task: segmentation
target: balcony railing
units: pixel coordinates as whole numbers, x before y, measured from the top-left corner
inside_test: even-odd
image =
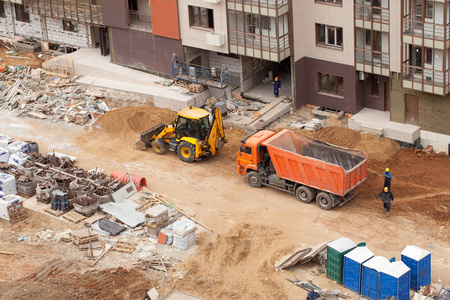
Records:
[[[241,32],[237,31],[229,30],[229,40],[230,46],[236,46],[243,47],[247,50],[252,50],[263,51],[276,54],[278,58],[280,53],[290,48],[289,34],[279,37],[280,38],[263,36],[255,34]]]
[[[368,6],[366,5],[355,4],[355,19],[377,22],[387,24],[389,24],[389,9],[385,8]]]
[[[140,11],[129,10],[129,25],[131,28],[135,28],[144,30],[148,31],[152,31],[152,21],[151,14],[139,12]]]
[[[385,53],[378,52],[370,50],[362,49],[358,49],[357,47],[356,52],[356,63],[368,64],[372,66],[380,67],[385,68],[389,68],[389,54]]]
[[[268,8],[273,9],[280,8],[288,4],[288,0],[230,0],[227,2],[231,3],[244,4],[256,6],[264,8]]]
[[[80,24],[99,25],[103,25],[102,12],[101,6],[72,0],[25,0],[23,2],[27,12],[55,19],[71,20]]]
[[[444,71],[438,71],[415,66],[408,65],[409,59],[403,63],[403,79],[408,80],[414,82],[427,84],[439,87],[444,87]],[[448,79],[446,83],[448,86]],[[448,69],[446,72],[448,73]]]
[[[421,37],[431,39],[442,41],[445,39],[449,40],[449,31],[445,32],[445,26],[436,24],[428,23],[420,21],[407,20],[403,19],[403,34],[417,37]]]

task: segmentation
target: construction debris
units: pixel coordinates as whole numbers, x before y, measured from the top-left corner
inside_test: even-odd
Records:
[[[302,281],[296,278],[293,280],[286,278],[286,280],[299,287],[309,292],[315,292],[319,294],[324,299],[338,299],[340,298],[347,299],[351,297],[343,294],[338,290],[333,291],[329,291],[323,290],[312,282],[313,281],[307,281],[309,282]]]
[[[294,252],[283,257],[276,262],[275,263],[275,269],[278,271],[293,266],[297,264],[303,264],[308,262],[314,259],[320,255],[320,264],[322,265],[326,264],[326,252],[327,244],[331,242],[331,240],[315,246],[314,247],[297,249]]]

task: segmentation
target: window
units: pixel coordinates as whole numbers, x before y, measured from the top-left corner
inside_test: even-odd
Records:
[[[317,44],[320,45],[324,45],[337,47],[342,49],[343,45],[343,37],[342,28],[338,27],[320,24],[316,24],[316,34]]]
[[[213,11],[214,10],[205,8],[193,6],[189,6],[190,20],[190,26],[197,26],[207,28],[214,28],[214,24]]]
[[[376,76],[371,76],[371,94],[374,96],[379,96],[379,78]]]
[[[4,2],[2,1],[0,1],[0,18],[5,18],[5,11]]]
[[[63,30],[65,31],[78,32],[77,23],[67,20],[63,20]]]
[[[322,93],[332,94],[335,95],[339,96],[343,96],[344,92],[343,77],[322,73],[318,73],[318,91]]]
[[[425,18],[433,19],[433,2],[426,2]]]
[[[433,63],[433,49],[431,48],[425,48],[425,64],[427,64],[432,65]]]
[[[30,22],[30,20],[29,13],[26,12],[23,5],[18,4],[14,4],[16,20],[19,21],[26,22]]]
[[[256,34],[260,34],[259,29],[259,19],[258,15],[248,14],[250,13],[245,13],[245,32]]]
[[[365,45],[367,46],[371,46],[371,30],[365,30]]]
[[[342,6],[342,0],[315,0],[316,3],[326,4],[330,4]]]

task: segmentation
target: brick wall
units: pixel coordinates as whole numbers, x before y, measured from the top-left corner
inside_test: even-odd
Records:
[[[77,24],[78,26],[78,32],[64,31],[62,21],[54,19],[46,18],[47,23],[48,41],[70,46],[77,47],[91,47],[91,41],[90,30],[88,30],[86,25]]]
[[[209,65],[210,67],[214,67],[218,69],[221,69],[223,64],[226,67],[230,73],[240,73],[240,63],[239,58],[234,58],[221,55],[219,55],[215,52],[209,52]]]
[[[10,3],[8,2],[3,2],[3,3],[5,7],[5,18],[0,18],[0,36],[1,36],[9,38],[14,38],[14,29],[12,15],[12,7]]]

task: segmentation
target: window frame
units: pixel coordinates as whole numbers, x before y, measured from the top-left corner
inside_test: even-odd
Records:
[[[316,23],[316,46],[327,47],[333,49],[339,50],[343,50],[343,29],[340,27],[329,25]],[[329,43],[329,34],[330,30],[334,32],[334,36],[332,37],[334,42],[333,44]],[[324,31],[324,41],[321,41],[321,38],[320,34],[322,27]],[[338,41],[341,41],[341,45],[338,44]],[[340,31],[340,39],[338,35]]]
[[[342,7],[343,6],[342,1],[343,0],[315,0],[315,3],[329,5]]]
[[[336,75],[327,73],[317,72],[317,91],[319,94],[323,94],[329,96],[337,97],[340,98],[344,98],[345,93],[344,90],[344,78],[341,76]],[[332,78],[334,78],[334,91],[330,90]],[[327,85],[325,89],[323,89],[323,78],[326,78],[326,85]],[[340,87],[342,87],[342,93],[340,93],[341,89]]]
[[[188,6],[189,14],[189,23],[190,27],[196,27],[208,29],[214,29],[215,25],[214,24],[214,13],[213,9],[202,7],[190,5]],[[194,20],[194,16],[195,12],[197,12],[198,18],[198,22],[197,24]],[[205,11],[205,15],[206,16],[202,17],[202,9],[206,10]],[[206,18],[205,20],[202,18]],[[211,26],[212,23],[212,28]]]
[[[15,20],[20,22],[29,23],[31,22],[29,13],[26,11],[25,6],[20,4],[14,3],[14,6]],[[21,11],[20,12],[20,17],[18,17],[18,11]],[[21,9],[19,10],[18,10],[18,6]]]
[[[371,78],[371,96],[375,97],[379,97],[381,95],[379,94],[380,82],[379,77],[377,76],[372,75]]]
[[[6,18],[5,4],[3,0],[0,0],[0,18]]]
[[[78,24],[76,22],[69,20],[63,19],[62,22],[63,31],[68,32],[73,32],[77,33],[78,31]],[[69,24],[70,29],[66,29],[66,24]]]

